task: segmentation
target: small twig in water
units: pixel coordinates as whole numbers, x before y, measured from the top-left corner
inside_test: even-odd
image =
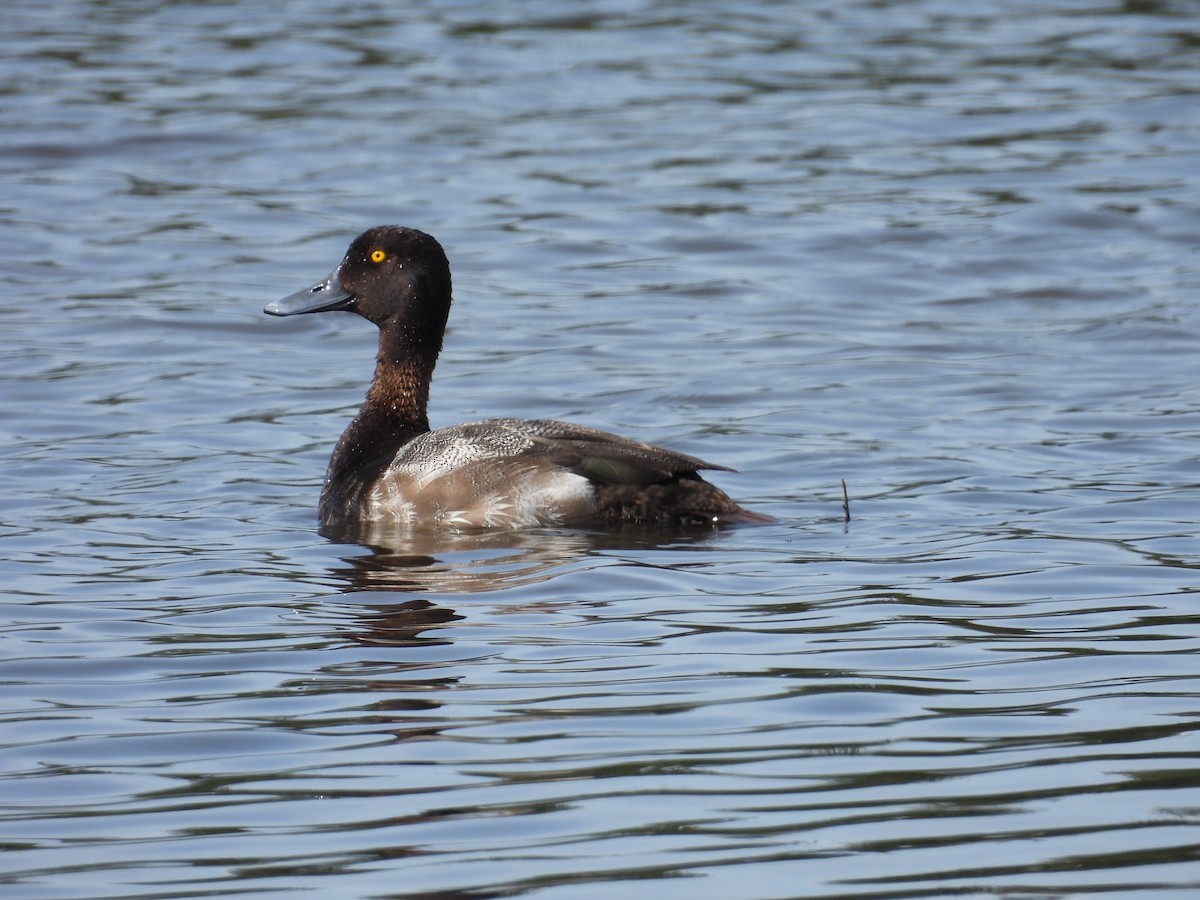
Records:
[[[845,479],[841,479],[841,483],[843,498],[844,523],[849,523],[851,518],[849,504],[848,492]]]

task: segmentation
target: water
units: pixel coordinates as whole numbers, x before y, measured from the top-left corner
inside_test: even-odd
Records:
[[[668,898],[1190,896],[1200,884],[1199,622],[1200,398],[1198,293],[1200,16],[1188,2],[819,3],[479,4],[149,3],[8,3],[0,36],[1,305],[0,630],[0,885],[13,898],[648,896]],[[741,501],[778,518],[773,526],[684,535],[549,532],[380,539],[376,549],[319,537],[314,512],[325,461],[371,374],[373,333],[348,315],[269,321],[261,306],[326,274],[358,230],[387,221],[425,228],[449,249],[457,299],[432,398],[435,425],[497,414],[573,418],[738,467],[713,479]]]

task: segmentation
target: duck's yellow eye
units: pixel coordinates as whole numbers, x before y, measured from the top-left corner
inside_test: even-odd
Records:
[[[377,264],[383,262],[386,258],[386,253],[380,249],[376,249],[371,252],[369,257],[371,261]]]

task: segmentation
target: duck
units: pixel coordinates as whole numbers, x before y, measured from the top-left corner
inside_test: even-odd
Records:
[[[319,502],[319,519],[323,526],[375,523],[425,529],[513,529],[543,526],[584,527],[631,523],[652,526],[687,526],[769,521],[769,517],[746,510],[699,474],[703,471],[734,471],[688,455],[582,425],[547,419],[493,418],[431,430],[427,412],[430,384],[442,346],[452,298],[450,265],[442,245],[431,235],[410,227],[391,225],[370,228],[353,240],[339,265],[322,281],[267,305],[264,312],[272,317],[350,311],[378,326],[379,336],[375,373],[361,408],[337,442],[328,465]]]

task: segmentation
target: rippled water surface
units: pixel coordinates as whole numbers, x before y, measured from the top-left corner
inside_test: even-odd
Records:
[[[1200,263],[1200,10],[1191,2],[684,2],[328,4],[15,0],[0,30],[0,379],[0,722],[0,893],[12,898],[417,897],[655,898],[1183,897],[1200,888]],[[576,419],[737,467],[714,480],[775,524],[720,532],[377,535],[372,546],[317,535],[314,508],[327,455],[360,399],[373,364],[373,329],[350,315],[267,320],[262,305],[326,275],[359,230],[384,221],[418,226],[443,240],[455,269],[456,305],[432,396],[435,425],[496,414]]]

